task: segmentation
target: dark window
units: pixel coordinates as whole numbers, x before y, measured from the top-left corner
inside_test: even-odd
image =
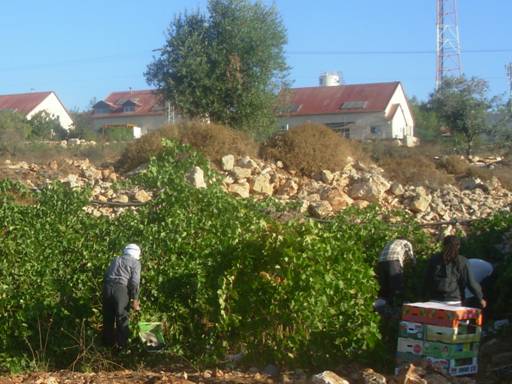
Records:
[[[371,130],[371,134],[375,135],[379,135],[381,132],[381,131],[380,127],[374,126],[373,126],[369,129]]]

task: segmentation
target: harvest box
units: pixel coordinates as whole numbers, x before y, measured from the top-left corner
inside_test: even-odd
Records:
[[[412,322],[414,322],[445,327],[456,328],[462,323],[466,323],[481,326],[482,322],[482,317],[480,309],[460,306],[456,306],[435,302],[421,302],[419,303],[414,303],[404,304],[402,311],[402,320]]]

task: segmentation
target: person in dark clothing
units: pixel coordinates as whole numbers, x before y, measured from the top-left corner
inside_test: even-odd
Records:
[[[103,341],[106,346],[111,347],[116,345],[121,348],[126,347],[130,335],[129,328],[129,315],[130,305],[133,310],[140,310],[140,304],[138,298],[141,268],[140,259],[141,249],[135,244],[128,244],[123,251],[123,255],[115,258],[111,263],[104,276],[103,289]]]
[[[441,252],[432,256],[428,264],[424,283],[425,295],[428,300],[444,302],[448,304],[460,305],[464,299],[464,291],[466,287],[476,297],[482,308],[485,308],[486,302],[483,297],[481,288],[479,284],[474,278],[468,266],[467,259],[459,254],[460,244],[460,240],[455,236],[446,236],[443,241],[443,248]]]

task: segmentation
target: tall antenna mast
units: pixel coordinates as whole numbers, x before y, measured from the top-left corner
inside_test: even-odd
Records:
[[[512,100],[512,63],[508,63],[510,64],[505,65],[505,67],[509,83],[509,99]]]
[[[457,13],[456,0],[437,0],[436,25],[437,38],[436,57],[436,91],[446,77],[460,77],[462,74],[461,53],[459,33]]]

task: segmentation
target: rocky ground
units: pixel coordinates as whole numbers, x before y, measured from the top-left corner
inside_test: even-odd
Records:
[[[325,219],[351,205],[363,207],[371,203],[376,203],[387,209],[399,208],[407,210],[424,224],[447,222],[443,229],[447,232],[452,231],[454,223],[486,217],[499,210],[511,210],[512,192],[504,188],[496,178],[486,182],[473,177],[459,179],[457,185],[447,185],[439,189],[400,184],[386,178],[383,170],[373,164],[369,166],[355,161],[350,162],[344,169],[334,172],[323,170],[311,179],[286,170],[280,162],[272,163],[246,157],[237,157],[228,154],[222,158],[222,164],[215,166],[222,176],[222,184],[225,191],[241,198],[253,197],[258,199],[272,197],[282,201],[296,201],[300,207],[300,214]],[[262,383],[313,383],[317,384],[372,383],[420,384],[425,383],[512,383],[512,340],[492,337],[481,345],[481,367],[478,377],[450,378],[420,367],[412,367],[398,376],[384,376],[362,367],[342,367],[336,373],[326,372],[316,375],[308,375],[299,370],[291,372],[249,370],[245,372],[237,370],[192,372],[175,371],[171,372],[128,371],[81,373],[69,371],[34,373],[0,378],[0,383],[33,383],[46,384],[69,383]],[[156,197],[159,192],[145,190],[138,187],[120,189],[115,183],[131,176],[117,174],[112,167],[97,167],[87,160],[74,160],[66,159],[43,164],[16,162],[7,160],[0,164],[0,177],[18,180],[35,191],[56,180],[75,188],[92,187],[91,204],[84,208],[92,215],[114,216],[127,209],[134,209]],[[206,188],[208,184],[201,169],[196,167],[189,172],[188,179],[196,188]],[[483,167],[493,167],[501,159],[487,159],[478,163]]]

